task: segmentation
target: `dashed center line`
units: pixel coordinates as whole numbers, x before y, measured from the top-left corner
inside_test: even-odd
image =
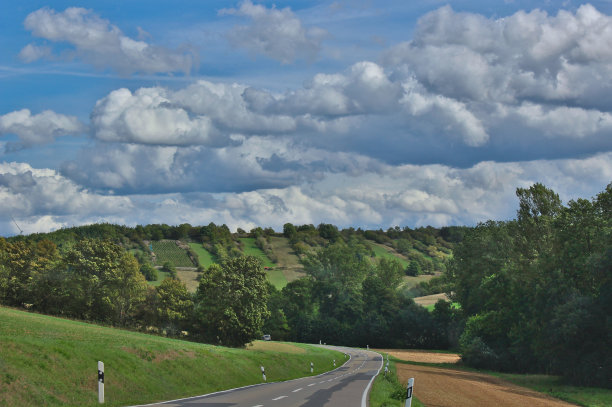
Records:
[[[299,388],[292,391],[294,393],[298,392],[304,388]]]
[[[312,384],[308,384],[308,387],[316,385],[316,383],[310,383]]]
[[[289,396],[280,396],[271,400],[276,401],[287,397]]]

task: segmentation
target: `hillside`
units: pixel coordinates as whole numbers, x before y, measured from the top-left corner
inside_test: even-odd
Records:
[[[261,382],[260,365],[265,366],[269,381],[285,380],[308,375],[310,361],[314,362],[315,374],[332,369],[332,360],[339,357],[338,353],[306,345],[285,343],[266,343],[257,341],[246,349],[225,348],[110,328],[0,307],[0,405],[19,407],[35,405],[56,406],[97,406],[97,360],[105,362],[105,404],[111,406],[139,404],[200,394]]]

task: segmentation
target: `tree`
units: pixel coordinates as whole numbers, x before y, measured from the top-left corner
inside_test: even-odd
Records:
[[[75,244],[64,256],[64,266],[69,277],[66,281],[69,290],[72,294],[68,308],[70,314],[79,318],[125,324],[131,315],[139,301],[143,301],[146,291],[146,282],[139,269],[137,260],[121,246],[107,240],[83,239]]]
[[[179,280],[174,278],[167,278],[156,289],[158,298],[155,305],[158,324],[161,328],[174,335],[185,327],[193,307],[193,303],[190,295],[187,291],[185,284]]]
[[[229,346],[240,347],[259,337],[265,320],[270,315],[267,308],[268,294],[266,275],[259,260],[252,256],[227,259],[220,266],[213,263],[202,276],[196,295],[196,304],[194,314],[194,330],[208,342],[221,344]]]

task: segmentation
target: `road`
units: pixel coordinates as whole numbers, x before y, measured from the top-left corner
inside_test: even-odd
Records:
[[[366,407],[369,389],[374,378],[382,366],[382,359],[380,355],[374,352],[349,348],[326,346],[329,348],[349,354],[350,358],[345,364],[335,370],[319,375],[288,381],[257,385],[205,395],[146,405],[148,406],[171,407],[312,407]]]

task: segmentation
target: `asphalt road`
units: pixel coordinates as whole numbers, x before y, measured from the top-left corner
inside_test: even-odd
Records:
[[[323,374],[290,381],[258,385],[183,399],[151,404],[146,406],[175,407],[286,407],[366,407],[369,389],[374,378],[380,370],[383,362],[381,356],[374,352],[348,348],[327,346],[331,348],[349,354],[350,358],[345,364],[335,370]]]

